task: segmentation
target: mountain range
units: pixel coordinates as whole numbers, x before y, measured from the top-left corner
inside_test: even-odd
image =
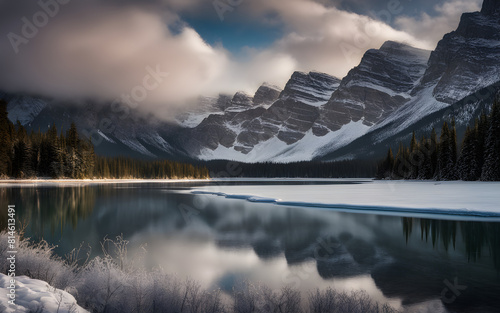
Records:
[[[110,156],[125,155],[136,157],[206,160],[227,159],[248,162],[286,162],[308,160],[335,160],[374,157],[380,157],[388,148],[408,139],[414,130],[417,134],[427,134],[433,128],[439,129],[443,121],[455,118],[459,135],[483,110],[487,112],[500,85],[500,1],[485,0],[481,12],[464,13],[456,30],[444,36],[433,52],[415,48],[403,43],[388,41],[378,49],[367,50],[359,64],[342,79],[318,72],[295,72],[283,88],[264,83],[252,96],[243,92],[215,97],[200,97],[197,105],[177,116],[175,124],[139,114],[133,111],[116,110],[115,104],[83,99],[77,103],[68,103],[45,97],[0,93],[8,103],[9,118],[30,128],[44,131],[53,123],[68,128],[71,121],[75,122],[81,133],[92,138],[98,154]]]

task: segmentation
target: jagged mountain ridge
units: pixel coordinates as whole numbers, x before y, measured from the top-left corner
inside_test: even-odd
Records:
[[[428,68],[422,79],[421,85],[415,90],[414,94],[430,85],[434,85],[433,94],[436,100],[444,103],[451,104],[462,99],[471,93],[496,82],[500,76],[500,68],[497,63],[500,56],[500,11],[495,11],[486,0],[483,12],[466,13],[462,16],[457,30],[445,35],[431,55]],[[497,0],[496,9],[500,5]]]
[[[395,110],[411,99],[410,92],[425,71],[430,52],[425,50],[418,49],[399,43],[388,41],[379,50],[373,49],[366,52],[359,66],[350,71],[342,81],[338,89],[332,96],[329,101],[322,109],[322,117],[318,122],[315,128],[315,135],[321,136],[325,135],[326,131],[320,131],[321,127],[325,127],[332,131],[338,130],[344,125],[352,121],[356,122],[362,120],[364,125],[373,126],[384,119]]]
[[[316,72],[305,73],[301,72],[295,72],[287,83],[279,98],[283,100],[294,100],[309,105],[316,106],[320,106],[326,103],[330,99],[332,92],[336,90],[340,84],[340,79],[327,74]]]
[[[213,131],[214,135],[209,138],[210,146],[199,144],[198,149],[188,149],[189,154],[199,155],[203,159],[222,159],[227,158],[244,161],[287,161],[312,159],[333,149],[337,148],[362,135],[373,125],[383,120],[411,98],[410,92],[424,73],[430,52],[399,43],[387,42],[379,50],[375,49],[367,51],[359,66],[355,68],[341,81],[326,74],[312,72],[307,74],[299,72],[294,73],[277,101],[266,111],[259,112],[262,116],[252,116],[252,121],[244,125],[236,139],[225,141],[219,145],[212,139],[224,133],[223,139],[228,139],[227,135],[235,137],[230,131],[223,130],[231,128],[222,117],[211,117],[204,123],[209,123],[214,128],[207,128],[200,124],[199,134],[206,137],[206,132]]]
[[[386,154],[388,149],[392,148],[395,153],[400,142],[405,143],[409,142],[414,131],[417,138],[424,136],[428,137],[434,128],[439,136],[444,121],[448,122],[455,119],[458,138],[463,138],[467,126],[473,126],[476,118],[480,117],[481,113],[485,113],[489,112],[495,98],[500,96],[500,80],[498,82],[480,90],[449,106],[421,118],[410,127],[394,134],[381,139],[380,133],[389,132],[391,128],[395,126],[394,123],[389,123],[377,131],[370,132],[339,149],[321,157],[320,160],[329,161],[357,158],[383,158]]]
[[[281,161],[294,159],[293,155],[296,151],[296,160],[313,158],[321,153],[334,139],[338,145],[345,143],[347,138],[363,135],[370,126],[384,119],[392,112],[410,99],[410,92],[425,70],[430,51],[417,49],[400,43],[387,42],[378,50],[374,49],[367,52],[359,66],[354,69],[341,81],[329,75],[315,72],[307,73],[295,72],[281,93],[277,101],[266,110],[249,110],[236,118],[229,109],[223,114],[215,114],[207,118],[186,137],[188,155],[198,155],[203,159],[222,159],[227,158],[239,160],[264,161],[268,160]],[[246,121],[241,123],[243,117]]]
[[[266,102],[273,105],[262,105],[261,101],[253,101],[253,106],[250,106],[250,98],[244,98],[242,93],[238,93],[233,97],[231,106],[225,109],[223,113],[211,114],[196,127],[185,131],[180,137],[186,150],[189,155],[197,155],[205,159],[230,158],[244,158],[258,146],[270,140],[275,139],[288,145],[294,144],[301,140],[319,116],[318,108],[310,103],[316,104],[320,101],[326,102],[341,81],[329,75],[315,72],[307,73],[295,72],[283,90],[275,100]],[[274,98],[278,95],[274,91],[271,95],[268,85],[263,85],[257,92],[253,99],[257,98],[264,88],[269,89],[265,92]]]
[[[371,129],[369,133],[338,151],[331,151],[321,159],[329,159],[359,158],[369,152],[374,157],[379,157],[381,151],[386,149],[388,138],[406,138],[412,130],[417,130],[416,123],[435,112],[444,112],[453,105],[464,101],[481,90],[486,90],[488,96],[482,96],[487,98],[496,92],[489,88],[494,88],[500,80],[500,31],[500,1],[484,1],[482,12],[467,13],[463,14],[457,30],[445,35],[431,54],[426,71],[421,80],[411,93],[412,99],[395,112],[388,118]],[[468,104],[469,108],[463,108],[466,112],[470,112],[470,106],[478,106],[478,101]],[[451,119],[449,115],[444,114],[442,121]],[[456,114],[466,114],[456,110]],[[458,127],[466,127],[465,124]],[[364,146],[363,150],[358,148]]]

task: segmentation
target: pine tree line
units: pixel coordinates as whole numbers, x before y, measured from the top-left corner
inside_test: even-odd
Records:
[[[120,157],[114,158],[98,157],[96,158],[95,175],[96,178],[106,178],[127,179],[132,178],[155,179],[178,179],[183,178],[204,179],[210,177],[208,168],[201,166],[195,166],[191,164],[181,163],[167,160],[149,161]]]
[[[378,166],[377,179],[425,179],[477,181],[475,180],[492,181],[500,181],[500,100],[497,98],[493,105],[489,116],[483,113],[475,122],[474,126],[467,128],[460,150],[457,146],[457,135],[454,119],[450,126],[446,121],[442,127],[441,134],[438,141],[437,135],[434,128],[429,138],[424,136],[418,141],[414,132],[408,148],[400,143],[396,157],[390,148],[386,157]]]
[[[55,124],[50,127],[46,133],[32,131],[29,135],[19,120],[15,126],[8,118],[7,104],[0,100],[0,177],[30,178],[37,177],[68,178],[76,179],[95,178],[209,178],[208,168],[169,161],[147,161],[124,158],[111,158],[97,157],[94,152],[92,141],[79,136],[76,126],[73,122],[67,132],[58,134]]]
[[[32,131],[29,135],[19,120],[15,126],[8,118],[6,104],[1,102],[0,107],[0,176],[22,178],[40,177],[69,178],[85,178],[92,177],[95,157],[93,146],[90,141],[80,138],[74,122],[66,133],[58,134],[56,126],[52,125],[46,133]]]
[[[377,169],[377,161],[373,160],[344,160],[342,161],[329,162],[311,161],[284,163],[267,162],[261,163],[249,163],[229,162],[231,170],[227,169],[228,165],[228,161],[212,161],[201,163],[210,169],[211,177],[231,177],[254,178],[370,178],[375,176]]]

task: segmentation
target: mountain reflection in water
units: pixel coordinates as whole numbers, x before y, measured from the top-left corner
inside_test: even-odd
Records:
[[[368,293],[383,300],[395,299],[406,307],[441,299],[448,282],[466,287],[453,302],[442,301],[447,309],[458,312],[484,311],[493,312],[500,310],[500,223],[488,222],[441,220],[340,212],[329,210],[285,207],[205,195],[190,195],[190,185],[142,184],[123,185],[84,185],[61,187],[10,187],[0,189],[0,205],[16,204],[18,221],[28,221],[27,236],[37,240],[42,238],[58,246],[55,250],[61,257],[83,242],[92,245],[94,256],[99,254],[99,243],[105,236],[112,237],[122,234],[130,243],[129,251],[133,256],[146,242],[148,254],[141,261],[146,268],[161,267],[180,276],[190,276],[199,280],[206,286],[218,286],[227,291],[240,281],[254,281],[277,286],[288,284],[305,291],[317,287],[332,286],[345,289],[367,289]],[[0,210],[0,228],[5,229],[6,210]]]

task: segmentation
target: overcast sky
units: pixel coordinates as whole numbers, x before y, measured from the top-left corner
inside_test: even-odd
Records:
[[[317,70],[342,78],[350,69],[358,64],[364,52],[371,48],[378,48],[387,40],[393,40],[432,50],[443,35],[457,27],[462,12],[479,11],[482,0],[241,0],[64,0],[20,1],[0,0],[0,64],[2,71],[0,78],[0,90],[12,92],[27,92],[60,97],[96,97],[104,99],[113,99],[123,94],[130,94],[134,87],[143,84],[145,78],[152,69],[162,73],[158,84],[151,84],[144,103],[166,106],[183,103],[200,95],[214,95],[220,92],[232,93],[241,90],[253,93],[261,83],[268,82],[283,87],[294,70],[308,71]]]

